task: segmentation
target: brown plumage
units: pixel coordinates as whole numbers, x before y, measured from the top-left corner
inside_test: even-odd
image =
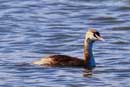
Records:
[[[40,65],[53,66],[68,66],[76,67],[80,66],[78,67],[83,66],[84,66],[84,60],[78,58],[65,55],[52,55],[47,57],[46,57],[42,59],[39,61],[38,61],[34,63]]]
[[[92,53],[92,44],[97,40],[103,40],[102,36],[101,38],[99,31],[98,33],[95,29],[89,29],[87,33],[86,34],[84,42],[84,60],[76,57],[73,57],[65,55],[53,55],[43,58],[40,60],[33,62],[33,64],[41,65],[50,66],[63,66],[78,67],[82,67],[93,68],[95,67],[95,63]]]

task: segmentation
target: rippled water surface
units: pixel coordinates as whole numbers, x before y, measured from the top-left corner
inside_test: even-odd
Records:
[[[130,0],[0,0],[0,87],[130,87]],[[78,57],[83,58],[83,42],[85,33],[90,26],[99,30],[106,41],[104,42],[96,42],[94,45],[94,53],[97,65],[96,69],[94,71],[92,76],[86,77],[83,76],[84,72],[84,68],[45,68],[38,66],[32,65],[31,62],[39,59],[45,56],[52,54],[65,54]]]

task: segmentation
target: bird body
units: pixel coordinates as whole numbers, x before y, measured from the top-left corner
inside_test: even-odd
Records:
[[[84,60],[82,59],[76,58],[78,57],[73,57],[65,55],[53,55],[43,58],[39,61],[38,61],[34,63],[40,65],[53,66],[70,66],[75,67],[78,66],[76,67],[80,66],[78,67],[83,66],[84,66]]]
[[[92,51],[92,47],[94,42],[98,40],[105,40],[99,35],[101,34],[94,29],[89,29],[87,33],[86,31],[86,34],[84,42],[84,59],[76,58],[78,57],[73,57],[65,55],[52,55],[41,59],[37,61],[33,62],[33,64],[41,65],[50,66],[61,66],[59,67],[63,66],[78,67],[83,67],[87,68],[92,69],[95,67],[96,67],[96,65],[94,57]]]

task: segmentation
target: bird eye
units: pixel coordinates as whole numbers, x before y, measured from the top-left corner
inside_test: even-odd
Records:
[[[94,37],[96,37],[96,34],[94,32]]]
[[[100,34],[99,32],[95,32],[94,35],[94,37],[98,38],[96,37],[101,35]]]

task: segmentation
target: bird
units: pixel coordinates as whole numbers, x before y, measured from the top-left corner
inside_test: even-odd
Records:
[[[95,41],[104,41],[104,39],[103,38],[97,30],[93,28],[92,28],[88,29],[88,30],[85,35],[84,44],[84,59],[79,58],[71,56],[65,55],[60,55],[62,54],[58,55],[59,54],[52,55],[42,58],[39,60],[33,62],[33,64],[45,66],[48,66],[55,67],[53,66],[58,67],[56,66],[63,67],[83,67],[91,70],[95,68],[96,67],[96,63],[94,58],[92,50],[93,44]]]

